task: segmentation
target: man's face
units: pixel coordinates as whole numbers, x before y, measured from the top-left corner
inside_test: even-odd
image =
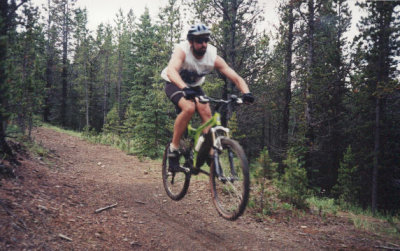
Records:
[[[201,57],[206,53],[208,41],[209,41],[209,37],[208,35],[204,35],[202,36],[195,36],[192,43],[191,41],[191,44],[193,49],[193,53],[197,56]]]

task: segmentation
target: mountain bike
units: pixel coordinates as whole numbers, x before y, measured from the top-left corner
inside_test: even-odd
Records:
[[[180,166],[178,170],[171,170],[168,166],[168,156],[167,154],[170,143],[166,144],[162,165],[162,174],[163,184],[167,194],[172,200],[180,200],[185,196],[189,187],[191,176],[199,174],[205,174],[209,176],[212,200],[219,214],[224,218],[230,220],[235,220],[242,215],[245,210],[249,197],[249,189],[250,183],[248,162],[243,149],[238,142],[230,138],[230,129],[222,126],[220,118],[223,111],[232,111],[234,107],[243,103],[242,99],[232,94],[227,100],[213,98],[205,96],[199,96],[199,102],[204,103],[208,102],[216,104],[212,118],[195,129],[189,122],[185,135],[180,142]],[[206,163],[211,167],[209,173],[201,167]],[[202,132],[206,127],[211,127],[208,133],[204,135]]]

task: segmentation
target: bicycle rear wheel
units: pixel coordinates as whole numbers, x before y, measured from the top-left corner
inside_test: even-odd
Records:
[[[162,167],[162,174],[163,184],[166,192],[169,197],[174,200],[179,200],[183,198],[187,192],[189,186],[191,174],[183,171],[184,170],[170,172],[168,166],[168,155],[167,157],[168,149],[170,144],[168,143],[165,149],[163,158]],[[183,166],[184,160],[185,162],[183,155],[180,158],[180,166]]]
[[[248,161],[242,148],[237,141],[226,138],[222,138],[221,143],[223,150],[218,152],[218,157],[215,156],[210,168],[210,182],[213,202],[217,210],[222,217],[229,220],[235,220],[242,215],[245,210],[248,201],[250,181],[249,174]],[[220,167],[219,172],[215,162],[218,161]]]

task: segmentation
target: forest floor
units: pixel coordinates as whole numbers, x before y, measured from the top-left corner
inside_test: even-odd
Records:
[[[207,179],[194,179],[185,198],[177,202],[168,198],[162,184],[160,163],[156,161],[141,161],[136,157],[127,155],[121,151],[108,146],[93,144],[75,137],[46,128],[37,128],[32,132],[36,142],[48,149],[48,154],[42,158],[33,156],[23,150],[19,151],[18,159],[21,165],[15,168],[16,178],[4,178],[0,180],[0,250],[128,250],[132,249],[145,250],[327,250],[365,250],[400,249],[400,240],[393,237],[380,235],[356,229],[353,224],[346,215],[326,216],[322,217],[308,212],[301,214],[276,214],[264,219],[257,218],[248,212],[234,222],[228,221],[219,216],[212,204]],[[95,214],[96,210],[110,205],[115,206]]]

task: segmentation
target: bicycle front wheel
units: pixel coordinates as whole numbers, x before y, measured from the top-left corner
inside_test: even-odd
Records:
[[[190,180],[190,173],[185,172],[181,170],[182,171],[170,171],[168,164],[168,156],[167,156],[169,145],[168,143],[164,152],[163,160],[162,165],[162,174],[163,184],[166,192],[169,197],[174,200],[179,200],[183,198],[187,192],[189,186]],[[180,163],[182,162],[181,166],[183,166],[184,158],[182,155],[180,158]]]
[[[217,210],[222,217],[229,220],[235,220],[242,215],[245,210],[248,201],[250,181],[249,174],[248,161],[242,148],[237,141],[226,138],[222,138],[221,141],[223,151],[218,151],[218,157],[215,156],[210,168],[210,182],[213,202]]]

